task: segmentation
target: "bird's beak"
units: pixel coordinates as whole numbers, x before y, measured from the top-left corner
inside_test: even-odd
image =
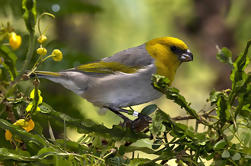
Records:
[[[193,54],[189,51],[191,50],[186,50],[186,52],[184,52],[179,56],[179,60],[182,62],[188,62],[193,60]]]

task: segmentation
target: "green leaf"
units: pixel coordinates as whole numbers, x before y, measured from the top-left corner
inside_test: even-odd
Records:
[[[41,149],[40,149],[37,154],[39,156],[49,152],[57,152],[56,149],[55,149],[51,147],[45,147]]]
[[[210,95],[209,100],[211,103],[211,105],[215,104],[217,101],[219,97],[219,96],[223,94],[223,92],[219,91],[212,90],[214,91],[210,92]]]
[[[233,64],[234,67],[230,76],[230,78],[232,82],[232,89],[234,90],[235,87],[237,83],[243,79],[243,72],[244,70],[247,66],[249,62],[249,57],[247,56],[248,52],[248,50],[251,44],[251,39],[249,42],[248,40],[244,53],[242,53],[238,56],[236,60]]]
[[[36,10],[36,0],[22,0],[22,7],[24,14],[23,12],[23,17],[26,25],[26,29],[27,28],[29,32],[33,34],[35,32],[36,16],[37,15]]]
[[[235,93],[237,94],[238,98],[238,100],[241,105],[238,106],[244,107],[244,106],[246,107],[241,109],[246,109],[249,107],[246,105],[250,104],[251,98],[251,73],[245,74],[244,72],[244,77],[242,81],[240,81],[238,82],[242,84],[237,84],[236,87]]]
[[[125,153],[125,149],[127,148],[123,145],[120,146],[118,151],[119,155],[124,155]]]
[[[14,80],[16,76],[16,66],[15,68],[17,58],[15,54],[13,53],[9,47],[2,45],[0,48],[0,58],[2,57],[4,59],[3,66],[9,71],[11,78],[11,80]]]
[[[232,160],[236,161],[241,159],[241,157],[240,153],[236,153],[232,156]]]
[[[224,149],[224,148],[227,144],[225,140],[221,139],[223,140],[218,141],[214,146],[214,150],[220,150]]]
[[[72,162],[68,159],[67,159],[64,157],[60,156],[56,156],[55,159],[55,166],[72,166]]]
[[[41,115],[44,116],[45,119],[49,118],[55,121],[60,121],[63,125],[64,121],[68,126],[76,127],[78,130],[78,132],[82,133],[89,134],[94,132],[96,135],[101,136],[107,138],[112,138],[116,140],[122,140],[131,141],[133,142],[143,138],[147,138],[150,137],[143,133],[137,133],[128,128],[123,127],[118,125],[113,126],[111,129],[106,127],[103,125],[96,124],[96,123],[88,119],[76,119],[69,116],[63,113],[58,112],[56,111],[51,107],[47,104],[43,102],[40,107],[41,111]]]
[[[52,112],[50,111],[55,111],[51,106],[45,103],[42,103],[40,107],[41,110],[40,111],[41,113],[48,114]]]
[[[23,151],[19,149],[17,150],[12,150],[4,148],[0,148],[0,161],[7,160],[25,161],[34,161],[30,158],[30,154],[26,151]]]
[[[158,139],[154,141],[152,145],[152,149],[156,150],[157,149],[163,144],[163,141],[160,139]]]
[[[157,75],[153,75],[152,79],[154,88],[155,88],[164,94],[165,94],[168,99],[172,100],[182,108],[183,108],[192,116],[196,119],[200,121],[202,121],[201,120],[195,110],[190,107],[190,105],[185,99],[181,94],[180,96],[179,90],[175,88],[169,86],[170,81],[165,77]]]
[[[136,158],[137,159],[130,160],[130,161],[129,165],[132,166],[145,166],[143,165],[148,166],[156,166],[160,165],[152,162],[151,161],[150,159]]]
[[[157,152],[149,148],[145,147],[130,146],[124,146],[124,152],[129,153],[127,152],[132,152],[139,151],[149,154],[156,154]]]
[[[166,160],[175,159],[176,158],[176,154],[178,154],[173,151],[175,150],[173,150],[175,145],[173,145],[170,150],[168,149],[167,149],[163,151],[162,152],[160,156],[158,158],[161,160]]]
[[[117,166],[128,165],[129,161],[128,159],[124,159],[121,155],[121,157],[119,156],[115,156],[106,160],[106,165]]]
[[[154,74],[152,77],[152,82],[154,87],[158,89],[159,87],[159,89],[164,88],[167,86],[169,86],[170,82],[170,80],[166,77],[160,75]]]
[[[243,106],[242,109],[243,110],[247,111],[251,113],[251,111],[250,104],[247,104]]]
[[[162,123],[163,121],[169,119],[170,121],[170,119],[169,115],[166,114],[162,111],[158,109],[154,114],[152,120],[152,124],[149,125],[149,128],[151,132],[154,135],[152,136],[157,136],[159,135],[166,130],[165,126]]]
[[[224,125],[226,121],[230,119],[230,114],[229,110],[230,108],[230,104],[229,104],[226,96],[222,94],[221,94],[218,99],[217,104],[216,102],[217,106],[216,112],[220,120],[220,122],[223,126]]]
[[[9,140],[8,142],[5,138],[5,130],[0,130],[0,147],[8,148],[11,149],[12,148],[12,144],[11,144]]]
[[[45,159],[47,159],[51,156],[57,157],[61,157],[61,159],[60,160],[64,158],[65,159],[66,159],[65,157],[67,157],[69,161],[73,159],[75,159],[70,156],[83,157],[79,155],[74,153],[62,152],[62,149],[61,149],[57,151],[54,149],[50,147],[48,148],[43,148],[39,151],[37,155],[31,156],[30,155],[27,151],[23,151],[18,149],[16,150],[12,150],[4,148],[0,148],[0,161],[7,160],[23,161],[24,162],[39,161],[45,163]],[[58,162],[63,162],[63,164],[67,163],[69,166],[69,163],[64,160],[60,161],[57,161],[56,161],[54,165]]]
[[[232,66],[233,65],[232,60],[232,53],[228,48],[224,47],[222,49],[218,49],[218,54],[217,52],[216,58],[220,61],[224,63],[229,64]]]
[[[5,130],[9,130],[14,136],[16,135],[22,139],[25,143],[35,144],[37,147],[41,148],[47,144],[45,140],[39,136],[37,135],[32,135],[32,134],[27,132],[23,129],[17,126],[11,124],[7,121],[3,119],[0,119],[0,128],[4,129]]]
[[[229,158],[230,156],[230,154],[228,150],[224,150],[221,156],[223,158]]]
[[[89,147],[82,145],[76,142],[71,141],[69,140],[57,139],[55,143],[58,145],[62,146],[60,147],[65,147],[63,148],[68,150],[66,151],[69,151],[77,153],[84,153],[88,152],[89,148]]]
[[[149,115],[153,113],[157,108],[157,105],[156,104],[153,104],[149,105],[143,108],[143,111],[142,109],[141,114],[145,115]]]

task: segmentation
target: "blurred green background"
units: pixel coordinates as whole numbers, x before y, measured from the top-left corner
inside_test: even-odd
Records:
[[[238,54],[240,50],[244,48],[247,40],[251,38],[251,11],[249,8],[251,5],[251,0],[230,1],[226,0],[142,0],[138,1],[132,0],[37,0],[38,15],[44,12],[49,12],[55,15],[56,19],[44,17],[41,23],[42,29],[48,28],[47,34],[48,40],[45,46],[49,52],[55,48],[59,48],[63,51],[64,57],[63,61],[57,62],[50,60],[40,66],[39,70],[59,71],[106,57],[110,56],[119,51],[131,47],[139,45],[153,38],[165,36],[171,36],[180,38],[188,44],[194,54],[194,62],[183,64],[178,70],[173,86],[177,87],[186,98],[192,103],[192,107],[199,111],[209,107],[206,102],[209,92],[215,89],[219,90],[221,89],[230,88],[229,74],[231,70],[228,66],[219,62],[216,58],[217,51],[216,46],[222,47],[226,46],[233,51],[234,57]],[[56,110],[65,113],[77,118],[85,117],[93,120],[99,123],[103,123],[107,126],[111,126],[119,123],[121,119],[108,111],[101,110],[59,85],[42,79],[40,87],[45,102],[52,106]],[[22,18],[21,1],[17,0],[0,0],[0,23],[5,25],[8,21],[18,34],[21,34],[23,41],[21,49],[17,50],[18,60],[18,66],[20,67],[24,60],[27,49],[27,32]],[[162,109],[172,116],[185,115],[183,111],[173,103],[163,97],[153,102]],[[25,81],[19,86],[28,94],[33,87],[30,81]],[[52,123],[53,128],[57,130],[58,137],[63,130],[63,127]],[[67,133],[70,138],[75,139],[74,133],[70,128]],[[137,110],[141,110],[142,106],[133,107]],[[37,56],[34,54],[33,62]],[[44,122],[45,127],[48,122]],[[37,43],[36,47],[40,47]]]

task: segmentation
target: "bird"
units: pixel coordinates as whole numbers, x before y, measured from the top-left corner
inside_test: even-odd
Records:
[[[40,78],[44,78],[62,85],[76,94],[84,98],[95,105],[102,108],[107,108],[121,117],[125,120],[129,120],[120,112],[126,112],[124,108],[145,103],[161,97],[162,94],[153,87],[151,79],[153,74],[161,75],[167,77],[171,83],[174,79],[176,71],[183,62],[188,62],[193,60],[193,55],[186,44],[180,39],[173,37],[159,37],[146,42],[138,46],[126,49],[114,54],[113,56],[107,57],[95,62],[85,64],[58,72],[44,71],[37,71],[33,74]]]

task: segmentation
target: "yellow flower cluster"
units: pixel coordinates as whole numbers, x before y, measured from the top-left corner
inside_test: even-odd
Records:
[[[38,38],[37,40],[39,44],[40,42],[40,47],[36,50],[37,54],[41,56],[45,56],[47,53],[47,49],[42,46],[42,45],[46,40],[47,42],[47,37],[43,34],[41,34]],[[58,49],[54,49],[51,54],[51,55],[48,56],[43,59],[43,61],[44,61],[49,58],[51,57],[54,61],[61,61],[63,59],[63,55],[61,51]]]
[[[15,126],[19,126],[21,127],[28,132],[34,129],[35,124],[32,119],[28,120],[28,121],[24,119],[21,119],[17,120],[14,124]],[[8,130],[6,130],[5,133],[5,139],[8,141],[12,141],[12,133]],[[14,139],[18,142],[22,142],[22,141],[18,139]]]
[[[40,47],[36,50],[37,54],[41,56],[45,56],[47,53],[47,49],[43,47],[42,43],[43,44],[46,40],[47,42],[47,37],[44,35],[42,34],[38,37],[37,41],[40,45]]]

